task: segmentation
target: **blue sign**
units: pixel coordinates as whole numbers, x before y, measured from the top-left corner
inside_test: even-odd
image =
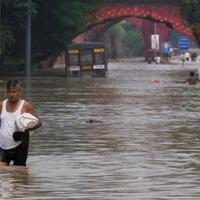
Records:
[[[171,43],[167,42],[163,42],[162,44],[161,42],[161,53],[165,54],[169,54],[170,53]]]
[[[189,45],[190,43],[189,38],[185,36],[181,36],[179,39],[178,46],[179,46],[179,50],[186,51],[189,49]]]

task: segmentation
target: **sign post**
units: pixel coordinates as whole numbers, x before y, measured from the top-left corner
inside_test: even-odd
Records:
[[[159,50],[160,46],[159,48],[159,35],[158,34],[154,34],[152,35],[151,36],[151,49],[156,50]],[[155,50],[154,52],[154,60],[157,56],[157,54]]]
[[[183,54],[182,57],[183,66],[184,66],[184,62],[185,60],[184,55],[185,51],[188,51],[190,42],[188,37],[184,36],[181,36],[179,39],[178,45],[179,49],[182,53]]]
[[[171,44],[170,42],[164,42],[162,43],[161,44],[161,53],[162,53],[167,56],[169,56],[170,52]]]
[[[184,52],[188,50],[189,49],[189,45],[190,43],[189,38],[185,36],[181,36],[179,39],[179,44],[178,42],[179,50],[183,52]]]
[[[26,77],[30,77],[31,73],[31,1],[33,0],[28,0],[27,2],[29,7],[28,8],[28,13],[26,19],[26,34],[25,32],[26,36],[24,37],[26,37],[25,52],[25,67]]]
[[[151,48],[154,49],[159,50],[159,35],[155,34],[153,35],[151,35]]]

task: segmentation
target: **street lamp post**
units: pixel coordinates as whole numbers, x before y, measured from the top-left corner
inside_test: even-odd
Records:
[[[25,55],[25,69],[26,77],[30,77],[31,73],[31,0],[28,0],[28,12],[26,20],[26,38]]]
[[[154,33],[156,36],[157,32],[157,24],[158,23],[154,22]],[[156,51],[154,51],[154,59],[155,59],[157,55]],[[157,45],[156,44],[156,46],[157,46]]]
[[[1,0],[0,1],[0,29],[1,27]],[[1,48],[1,44],[0,47],[0,58],[1,56],[1,52],[2,54]],[[1,39],[1,28],[0,30],[0,41]]]
[[[0,25],[1,23],[1,0],[0,1]]]

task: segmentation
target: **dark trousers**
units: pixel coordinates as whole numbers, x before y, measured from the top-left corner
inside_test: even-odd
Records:
[[[0,160],[1,162],[5,162],[9,165],[12,160],[14,165],[19,165],[26,166],[26,162],[28,154],[29,138],[29,134],[27,131],[27,133],[23,135],[22,139],[22,143],[18,146],[15,148],[7,150],[0,148]]]

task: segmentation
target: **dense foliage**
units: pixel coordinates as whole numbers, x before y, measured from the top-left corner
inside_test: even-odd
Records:
[[[144,39],[142,33],[135,27],[134,27],[128,23],[123,23],[123,26],[126,32],[125,36],[124,34],[123,43],[125,47],[126,45],[126,55],[129,57],[139,56],[143,56],[144,54]]]
[[[32,51],[34,55],[41,60],[42,59],[52,55],[58,55],[74,37],[77,34],[85,30],[85,25],[91,16],[91,12],[95,9],[97,5],[97,1],[66,0],[35,0],[37,7],[37,14],[33,20],[33,46]]]
[[[32,19],[32,61],[38,62],[47,58],[51,56],[56,56],[60,54],[66,46],[72,40],[75,35],[85,30],[86,28],[85,24],[90,18],[95,10],[104,1],[100,0],[93,1],[93,0],[46,0],[33,0],[30,7],[27,0],[1,0],[0,36],[0,64],[8,58],[17,61],[23,61],[24,53],[25,41],[26,19],[27,14],[31,9]]]
[[[109,29],[107,30],[106,34],[109,35],[110,35],[111,40],[111,51],[110,56],[111,58],[122,57],[128,57],[143,56],[144,54],[144,39],[141,32],[136,28],[124,20],[116,24]]]
[[[181,3],[181,8],[183,16],[186,20],[191,28],[192,28],[194,35],[196,38],[200,46],[200,0],[182,0]]]
[[[0,48],[1,52],[0,63],[1,64],[6,56],[11,56],[15,54],[15,56],[19,56],[21,50],[21,46],[22,40],[20,40],[20,35],[24,40],[24,35],[22,36],[24,32],[25,28],[25,18],[27,11],[27,4],[22,0],[13,0],[15,1],[9,0],[1,0],[1,6],[0,35]],[[15,47],[17,47],[18,45],[18,51],[15,52]]]

